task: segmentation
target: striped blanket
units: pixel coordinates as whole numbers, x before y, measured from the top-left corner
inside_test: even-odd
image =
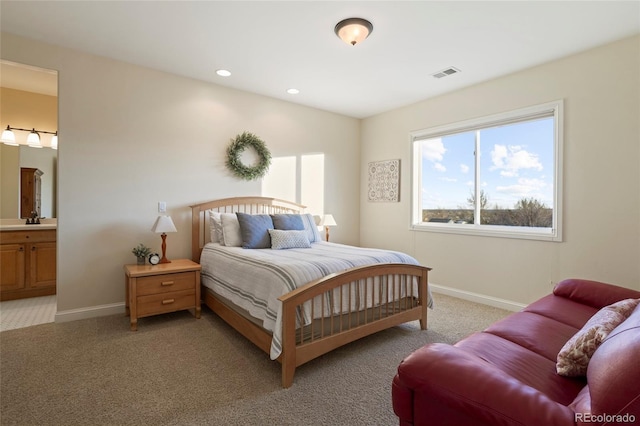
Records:
[[[312,243],[312,248],[278,250],[266,249],[245,249],[238,247],[228,247],[210,243],[203,248],[200,262],[202,266],[201,276],[203,285],[247,311],[254,317],[262,322],[264,328],[273,334],[270,357],[275,360],[280,354],[282,349],[281,334],[281,304],[279,297],[309,282],[335,272],[340,272],[353,267],[381,263],[394,263],[419,264],[414,258],[401,252],[358,247],[326,242]],[[429,307],[432,307],[432,299],[429,294]]]

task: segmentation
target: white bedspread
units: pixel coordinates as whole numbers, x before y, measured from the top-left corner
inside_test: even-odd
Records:
[[[203,285],[249,312],[254,317],[262,322],[264,328],[273,333],[270,356],[274,360],[281,354],[281,304],[279,297],[309,282],[323,277],[331,273],[343,271],[349,268],[377,263],[394,263],[419,264],[414,258],[401,252],[357,247],[325,242],[312,243],[312,248],[279,250],[265,249],[245,249],[238,247],[228,247],[210,243],[203,248],[201,259],[202,270],[201,275]],[[429,307],[432,307],[432,299],[429,293]]]

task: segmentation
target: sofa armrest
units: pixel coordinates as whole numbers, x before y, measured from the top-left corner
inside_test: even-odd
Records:
[[[558,425],[574,425],[574,414],[572,410],[551,400],[537,390],[525,385],[482,359],[456,347],[445,344],[437,343],[424,346],[410,355],[400,364],[393,388],[393,399],[394,409],[400,417],[400,424],[451,424],[463,422],[467,424],[482,425],[527,425],[531,424]],[[407,397],[411,398],[409,403],[414,406],[408,410],[407,401],[399,400]],[[412,419],[402,418],[403,415],[413,417]],[[458,417],[452,422],[451,415]]]
[[[635,290],[606,283],[581,279],[566,279],[557,284],[553,291],[554,295],[570,299],[583,304],[599,309],[624,299],[633,298],[640,298],[640,292]]]

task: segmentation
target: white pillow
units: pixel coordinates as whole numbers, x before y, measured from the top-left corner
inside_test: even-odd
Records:
[[[221,213],[222,235],[222,239],[225,246],[236,247],[242,247],[242,237],[239,222],[235,213]]]
[[[307,248],[311,247],[306,230],[286,230],[268,229],[271,239],[271,249]]]
[[[215,211],[209,210],[210,230],[210,242],[215,243],[219,243],[222,245],[224,245],[221,220],[221,213]]]

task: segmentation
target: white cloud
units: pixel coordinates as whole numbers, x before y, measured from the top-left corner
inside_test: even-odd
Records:
[[[435,170],[439,172],[446,172],[446,168],[442,163],[436,162],[434,165]]]
[[[444,177],[439,177],[438,179],[442,181],[449,182],[457,182],[457,180],[456,178]]]
[[[496,189],[498,192],[510,195],[518,198],[535,196],[538,197],[541,190],[543,190],[548,184],[542,180],[538,179],[528,179],[522,178],[517,180],[517,184],[510,185],[506,186],[497,186]]]
[[[506,146],[496,144],[491,152],[491,156],[493,165],[489,170],[500,170],[501,176],[508,177],[517,177],[520,169],[534,169],[540,171],[544,168],[538,158],[537,154],[531,153],[525,150],[521,146],[515,145]]]
[[[423,159],[428,160],[432,162],[438,162],[443,160],[443,157],[446,151],[446,149],[443,144],[441,138],[433,139],[426,140],[421,143]]]
[[[494,145],[494,149],[491,152],[492,161],[494,165],[492,169],[504,167],[505,159],[508,154],[506,146],[502,145]]]
[[[460,164],[460,171],[465,174],[469,172],[470,168],[465,164]]]

